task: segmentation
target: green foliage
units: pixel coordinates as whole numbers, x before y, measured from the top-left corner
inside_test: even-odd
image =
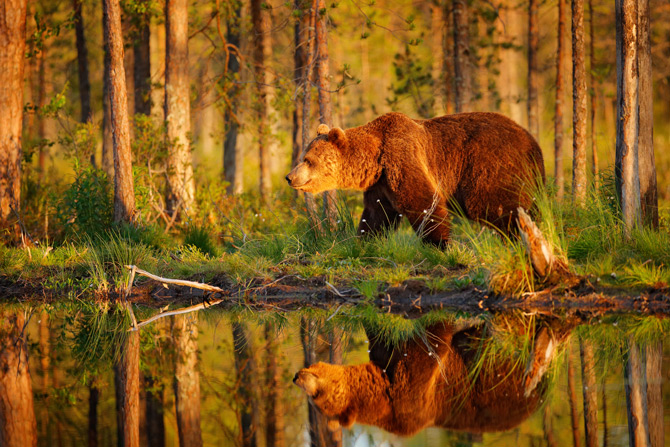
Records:
[[[396,81],[391,85],[392,98],[387,98],[387,103],[393,110],[397,110],[398,104],[405,99],[411,98],[420,117],[425,118],[431,118],[434,114],[434,107],[435,99],[432,91],[433,81],[431,74],[431,68],[429,64],[421,61],[411,50],[412,45],[416,45],[419,43],[418,38],[416,42],[413,41],[406,45],[404,53],[397,53],[394,57],[393,65]]]
[[[207,226],[203,226],[191,224],[188,224],[183,227],[184,241],[184,245],[195,247],[205,254],[212,256],[216,256],[218,251],[214,241],[210,230]]]
[[[113,205],[110,184],[104,171],[89,167],[80,168],[76,165],[76,174],[74,182],[66,189],[60,201],[57,212],[58,219],[67,235],[78,236],[93,236],[107,231],[112,226],[113,210]]]

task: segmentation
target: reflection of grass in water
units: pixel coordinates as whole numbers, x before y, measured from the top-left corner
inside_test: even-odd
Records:
[[[88,370],[95,370],[100,366],[108,363],[119,355],[119,350],[128,335],[128,329],[131,324],[131,320],[126,310],[120,307],[111,308],[91,303],[82,303],[78,317],[74,321],[72,355],[80,366]]]

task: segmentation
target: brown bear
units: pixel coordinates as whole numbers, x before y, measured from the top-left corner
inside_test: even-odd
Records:
[[[342,426],[348,428],[354,423],[373,425],[398,435],[408,436],[430,426],[475,433],[508,430],[520,424],[540,406],[548,387],[544,372],[555,357],[558,344],[566,338],[571,328],[552,329],[545,326],[536,331],[531,344],[533,348],[526,368],[518,363],[519,357],[499,352],[489,358],[480,356],[491,336],[491,331],[485,331],[483,325],[459,328],[452,324],[440,323],[428,328],[425,336],[408,341],[393,349],[377,336],[370,335],[370,362],[352,366],[335,365],[319,362],[299,371],[293,381],[305,391],[319,409],[328,419],[328,427],[333,430]]]
[[[401,113],[388,113],[363,126],[344,130],[320,125],[315,139],[310,143],[303,160],[286,177],[290,187],[313,194],[334,189],[364,190],[364,209],[358,229],[359,234],[374,234],[386,229],[395,229],[404,215],[421,238],[436,244],[447,243],[450,233],[449,211],[462,212],[467,218],[487,223],[505,232],[513,231],[517,207],[530,208],[532,204],[531,190],[536,180],[544,182],[544,168],[542,152],[537,142],[528,132],[511,120],[497,113],[462,113],[424,120],[412,119]]]

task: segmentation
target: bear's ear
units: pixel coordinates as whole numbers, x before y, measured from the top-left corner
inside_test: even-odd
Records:
[[[324,124],[320,124],[317,129],[317,135],[325,135],[329,133],[330,129],[328,125]]]
[[[331,129],[328,134],[328,141],[338,146],[342,146],[346,139],[346,135],[342,129],[338,127],[334,127],[336,128]]]

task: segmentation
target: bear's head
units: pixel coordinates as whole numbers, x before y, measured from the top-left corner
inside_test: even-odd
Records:
[[[295,375],[293,382],[305,391],[319,409],[329,419],[328,426],[331,430],[335,430],[341,426],[348,428],[355,422],[355,416],[351,407],[350,386],[347,380],[344,366],[319,362],[307,368],[302,369]]]
[[[339,128],[330,129],[326,124],[320,124],[317,130],[318,135],[310,144],[302,161],[286,176],[289,186],[302,191],[316,194],[321,192],[340,188],[340,177],[342,154],[346,151],[348,144],[345,132]]]

